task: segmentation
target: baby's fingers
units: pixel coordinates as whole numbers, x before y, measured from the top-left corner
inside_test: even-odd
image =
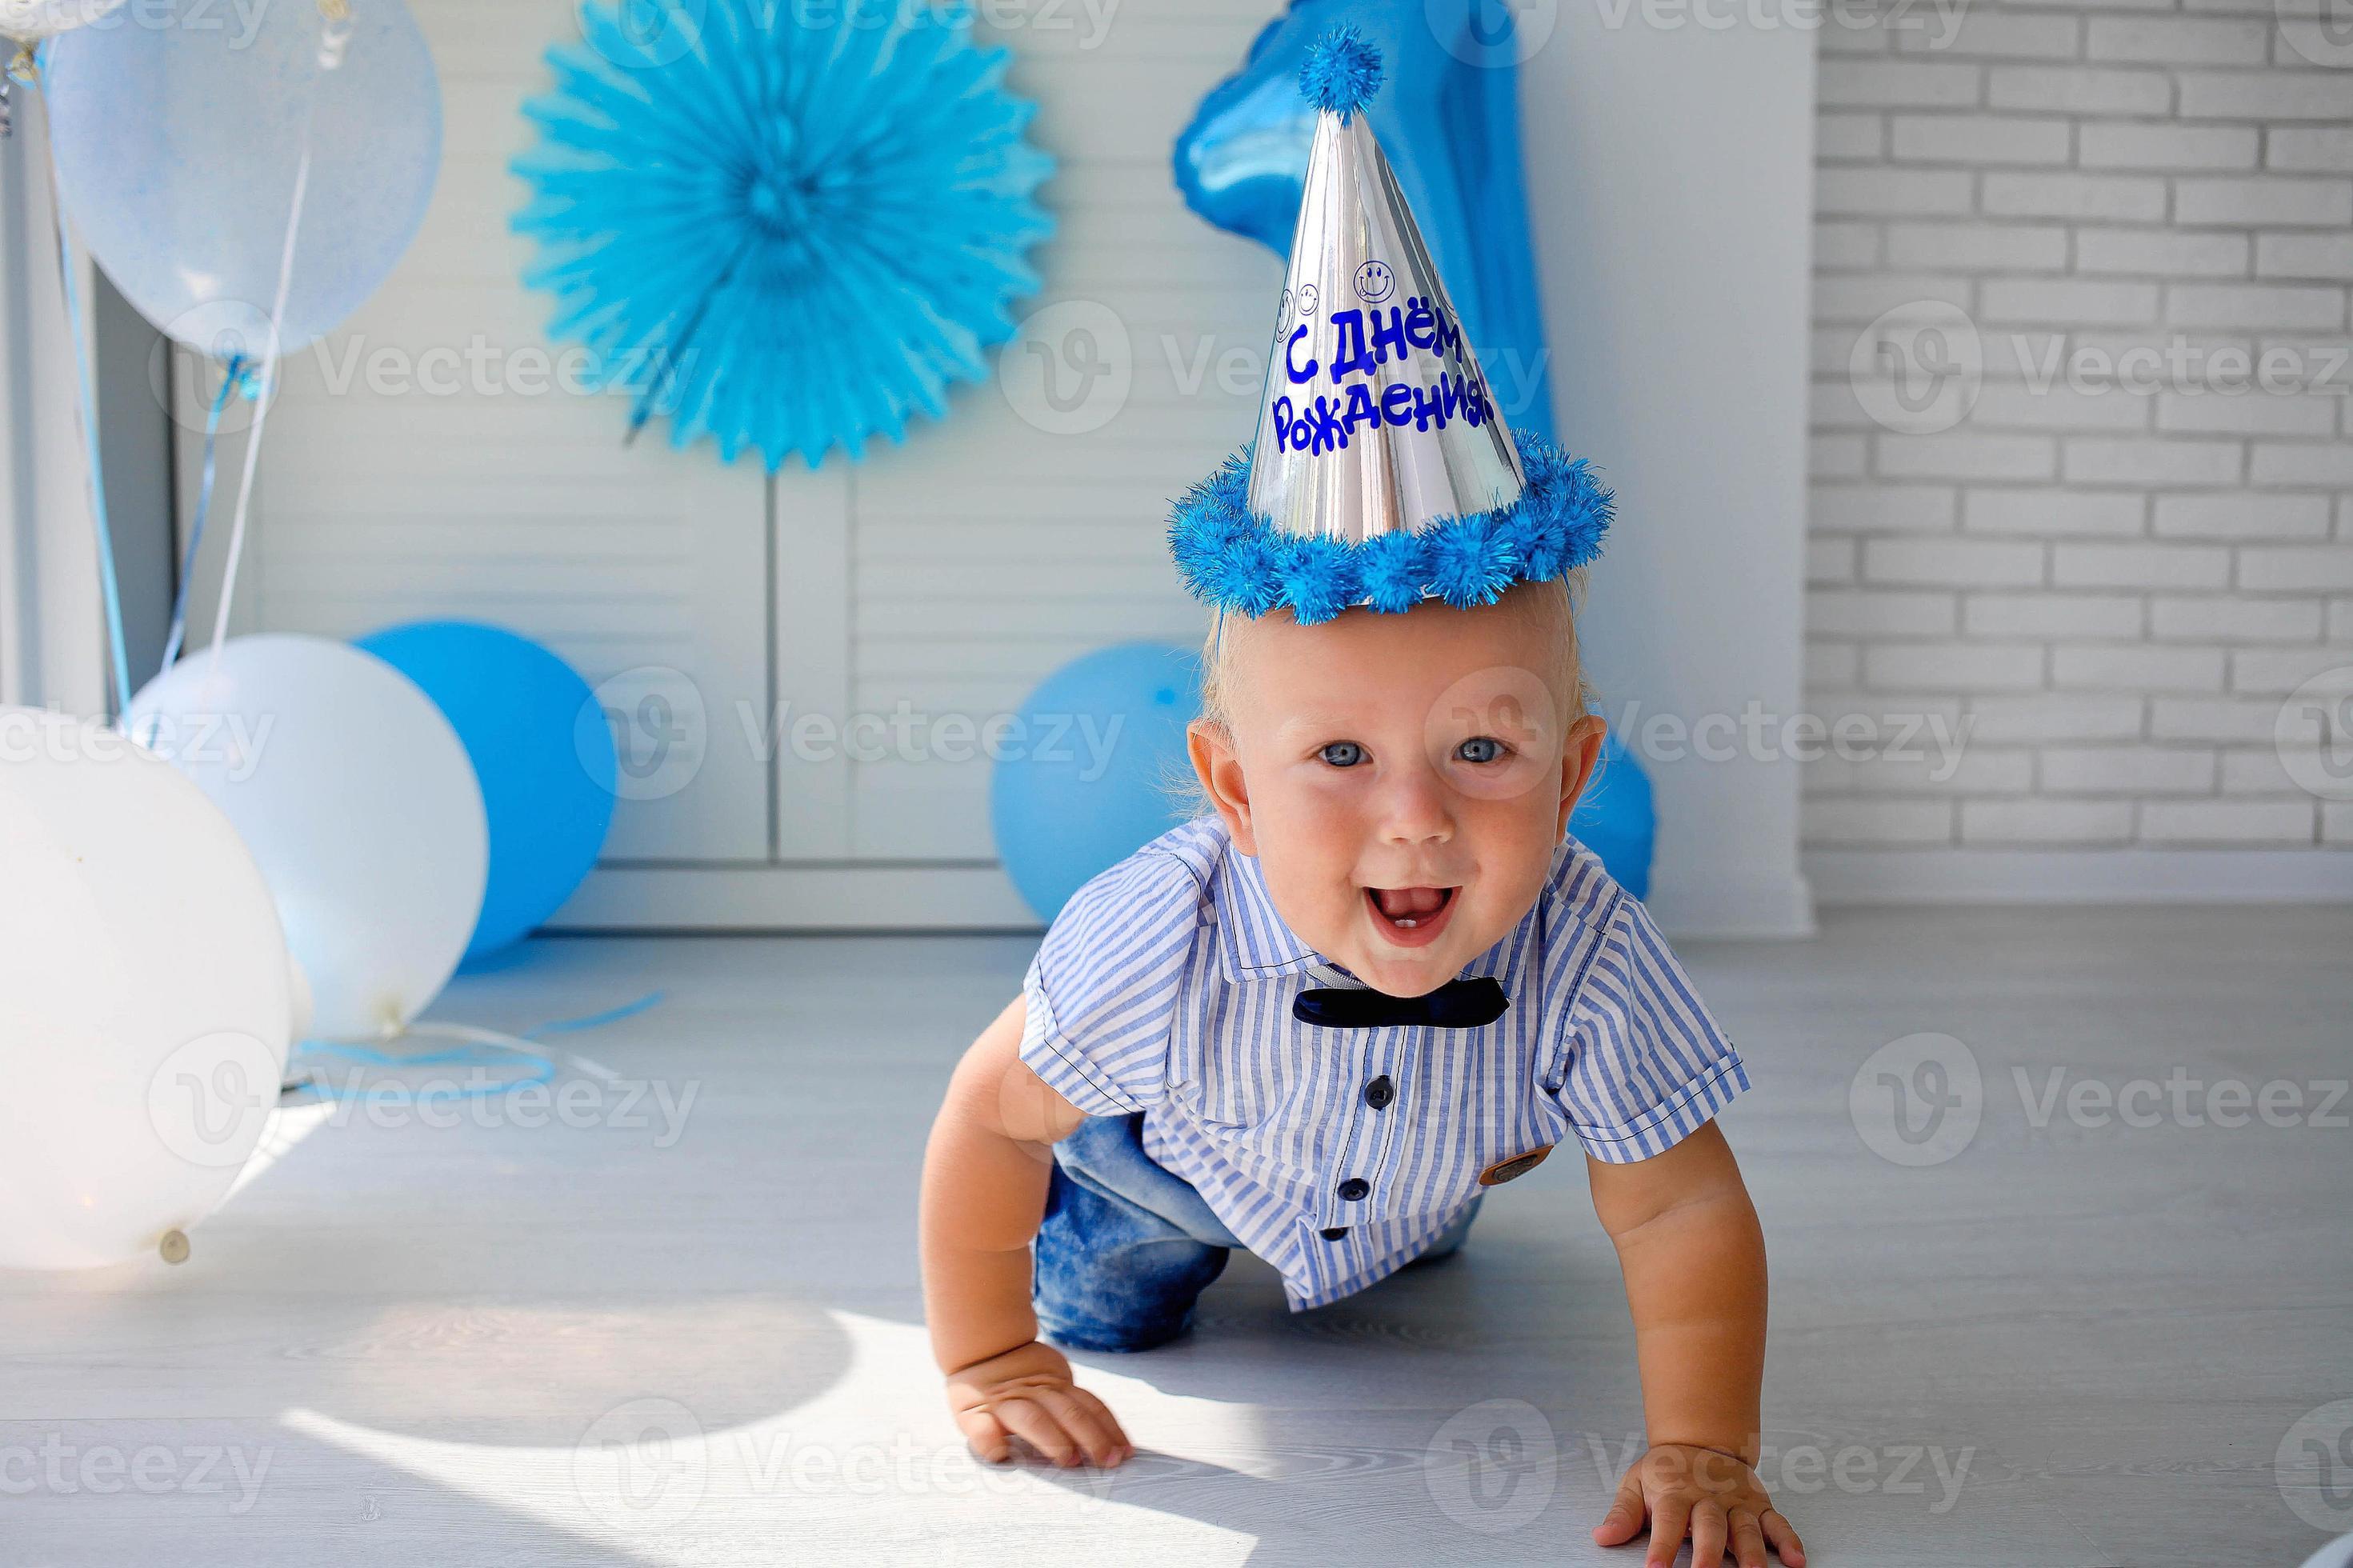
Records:
[[[1075,1387],[1039,1388],[1033,1393],[1071,1436],[1079,1443],[1090,1463],[1105,1468],[1115,1466],[1128,1456],[1129,1447],[1115,1420],[1098,1399]]]
[[[1593,1533],[1596,1543],[1607,1546],[1619,1545],[1631,1540],[1641,1531],[1646,1513],[1644,1500],[1639,1485],[1630,1475],[1620,1485],[1611,1507]]]
[[[1000,1398],[993,1406],[994,1414],[1013,1435],[1024,1440],[1058,1467],[1068,1468],[1078,1464],[1082,1451],[1051,1412],[1035,1401],[1034,1390],[1018,1397]]]
[[[1690,1526],[1693,1547],[1692,1568],[1721,1568],[1727,1531],[1725,1511],[1712,1500],[1701,1500],[1693,1508]]]
[[[1765,1538],[1757,1514],[1746,1509],[1734,1509],[1729,1515],[1730,1539],[1736,1568],[1767,1568]]]
[[[1004,1426],[985,1407],[955,1411],[955,1418],[968,1445],[975,1454],[987,1463],[1001,1464],[1010,1458],[1011,1447]]]
[[[1650,1539],[1646,1559],[1647,1568],[1670,1568],[1679,1552],[1692,1517],[1692,1501],[1687,1496],[1670,1493],[1653,1501]]]
[[[1806,1554],[1797,1533],[1785,1516],[1776,1510],[1768,1510],[1762,1516],[1761,1522],[1764,1532],[1788,1568],[1804,1568]]]

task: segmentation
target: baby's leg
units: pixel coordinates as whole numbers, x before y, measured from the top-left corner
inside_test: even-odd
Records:
[[[1076,1175],[1058,1158],[1036,1247],[1032,1300],[1043,1336],[1067,1348],[1102,1352],[1141,1351],[1168,1342],[1188,1328],[1198,1295],[1223,1271],[1229,1249],[1203,1243],[1170,1222],[1081,1173]],[[1133,1137],[1128,1129],[1084,1128],[1073,1139]]]
[[[1422,1263],[1437,1261],[1452,1255],[1465,1243],[1483,1197],[1482,1194],[1474,1195],[1461,1211],[1440,1234],[1424,1252],[1417,1256],[1408,1267]]]

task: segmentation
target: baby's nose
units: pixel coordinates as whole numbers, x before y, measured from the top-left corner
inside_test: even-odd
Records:
[[[1415,844],[1447,841],[1452,836],[1453,821],[1446,792],[1435,774],[1426,769],[1417,769],[1394,779],[1384,796],[1381,829],[1385,841]]]

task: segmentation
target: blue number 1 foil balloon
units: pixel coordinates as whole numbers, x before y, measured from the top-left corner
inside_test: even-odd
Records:
[[[1312,45],[1335,24],[1349,23],[1380,53],[1388,74],[1383,92],[1366,110],[1416,215],[1509,427],[1555,438],[1548,367],[1520,154],[1515,61],[1520,56],[1509,0],[1295,0],[1287,13],[1261,31],[1240,69],[1211,90],[1175,147],[1175,178],[1188,205],[1207,221],[1288,256],[1315,123],[1315,109],[1299,93],[1299,72]]]

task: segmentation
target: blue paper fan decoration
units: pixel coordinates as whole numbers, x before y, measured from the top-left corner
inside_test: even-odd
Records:
[[[523,280],[557,299],[550,332],[591,350],[590,382],[632,393],[631,436],[657,414],[670,418],[674,446],[711,435],[726,461],[754,447],[772,470],[797,450],[813,466],[837,443],[856,461],[875,431],[900,441],[912,411],[942,417],[950,384],[988,374],[987,351],[1014,333],[1010,305],[1040,286],[1023,254],[1053,228],[1032,195],[1053,163],[1022,138],[1036,106],[1003,91],[1006,51],[975,47],[967,6],[800,5],[789,0],[591,0],[581,10],[582,42],[548,50],[556,89],[524,104],[542,141],[511,165],[533,191],[512,227],[538,245]]]

